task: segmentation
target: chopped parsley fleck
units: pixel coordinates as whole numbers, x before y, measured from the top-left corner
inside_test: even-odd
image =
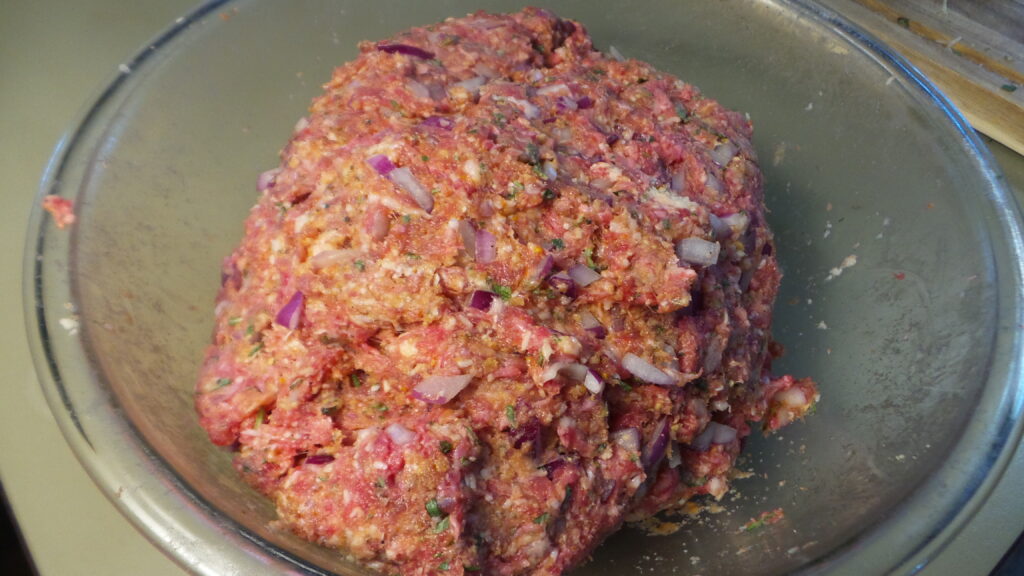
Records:
[[[425,508],[427,512],[430,517],[441,517],[443,514],[436,499],[432,498],[425,503]]]
[[[411,222],[411,216],[408,214],[404,214],[402,217],[403,223],[408,224]]]
[[[547,176],[543,168],[540,164],[533,164],[532,167],[533,172],[542,180],[547,180]]]
[[[421,159],[423,162],[427,162],[429,161],[429,157],[426,155],[421,155]]]
[[[416,260],[421,258],[421,256],[417,254],[412,252],[409,252],[404,255],[408,258]]]
[[[216,386],[212,389],[214,390],[222,388],[230,384],[232,380],[228,378],[219,378],[216,382]]]
[[[508,300],[511,298],[512,292],[510,288],[495,282],[490,283],[491,290],[499,296],[503,300]]]
[[[378,402],[373,405],[374,410],[375,410],[382,413],[387,412],[389,408],[386,404],[379,402]]]
[[[678,117],[685,123],[689,121],[690,117],[690,113],[682,104],[676,103],[675,106],[675,110]]]
[[[438,569],[442,571],[446,571],[449,570],[450,565],[448,561],[443,561],[445,562],[440,563],[438,567]]]
[[[356,388],[361,387],[363,382],[359,374],[354,372],[350,376],[350,381],[352,386]]]
[[[545,189],[542,193],[542,198],[545,200],[551,200],[555,198],[556,194],[550,189]]]
[[[435,534],[439,534],[447,531],[450,526],[450,520],[448,516],[445,516],[442,520],[435,525],[432,531]]]
[[[480,567],[476,565],[467,565],[463,567],[466,572],[477,572],[481,571],[481,567]]]
[[[253,334],[255,330],[254,326],[253,324],[249,324],[246,329],[246,335],[249,336]]]
[[[440,451],[444,454],[449,454],[453,450],[453,446],[451,442],[446,440],[442,440],[439,444]]]
[[[556,250],[560,250],[564,249],[565,245],[564,241],[560,238],[555,238],[551,240],[551,244],[552,248]]]
[[[492,117],[493,123],[500,126],[504,126],[506,122],[506,117],[501,113],[495,112]]]
[[[595,270],[599,271],[603,271],[603,268],[596,264],[593,258],[593,249],[589,247],[584,250],[583,254],[587,265],[587,266]]]
[[[361,272],[365,270],[366,266],[364,261],[360,259],[358,259],[354,261],[354,267]]]
[[[235,317],[229,318],[228,323],[228,325],[233,326],[237,325],[241,322],[242,318],[237,316]]]
[[[546,524],[549,518],[549,513],[545,512],[533,519],[533,523],[541,525]]]
[[[516,413],[514,407],[508,404],[505,409],[505,414],[510,423],[514,426],[516,425]]]
[[[264,410],[261,408],[256,417],[254,427],[259,428],[264,422],[266,418],[266,415]]]
[[[251,349],[248,355],[250,357],[252,357],[259,353],[262,349],[264,345],[262,342],[259,342]]]

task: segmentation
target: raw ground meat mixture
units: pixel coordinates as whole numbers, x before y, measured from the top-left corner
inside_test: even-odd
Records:
[[[338,68],[283,150],[281,165],[258,178],[261,197],[248,218],[243,242],[224,263],[214,336],[197,383],[196,404],[202,424],[214,443],[232,448],[239,473],[276,503],[282,524],[304,538],[339,549],[385,574],[557,575],[582,563],[602,540],[626,522],[677,508],[698,495],[721,499],[751,422],[771,431],[802,417],[818,398],[813,381],[770,376],[770,360],[780,352],[768,333],[780,278],[747,118],[702,95],[698,89],[641,62],[596,52],[582,26],[537,8],[510,15],[476,14],[360,45],[360,57]]]

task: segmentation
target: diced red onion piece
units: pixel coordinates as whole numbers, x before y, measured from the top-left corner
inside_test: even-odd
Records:
[[[607,330],[593,314],[588,311],[584,311],[581,315],[581,324],[584,329],[598,339],[604,339],[607,335]]]
[[[469,306],[476,309],[485,311],[489,310],[493,302],[497,296],[495,293],[482,290],[476,290],[471,294],[469,301]]]
[[[565,459],[561,458],[558,458],[547,463],[542,465],[540,468],[542,468],[546,471],[548,478],[553,480],[556,472],[566,466],[567,463]]]
[[[649,472],[654,469],[664,456],[668,445],[670,428],[668,418],[662,418],[655,427],[650,441],[645,448],[642,457],[641,462],[644,468]]]
[[[704,429],[704,430],[689,443],[689,447],[693,450],[699,452],[707,452],[710,448],[712,439],[714,434],[714,430],[710,425]]]
[[[553,275],[548,279],[548,283],[556,290],[565,295],[571,298],[575,298],[576,294],[576,283],[566,272],[562,271]]]
[[[431,376],[423,379],[412,391],[411,396],[425,402],[435,404],[444,404],[452,399],[467,386],[472,379],[473,375],[458,375],[454,376]]]
[[[463,220],[464,221],[459,221],[457,229],[463,241],[464,248],[468,254],[473,254],[475,258],[476,244],[476,230],[474,226],[471,222]]]
[[[640,452],[640,431],[635,428],[627,428],[613,432],[610,436],[612,442],[632,452]]]
[[[415,96],[422,99],[431,99],[431,95],[429,89],[421,83],[415,80],[410,79],[406,81],[406,88]]]
[[[262,192],[272,187],[276,184],[276,178],[281,171],[280,167],[262,172],[258,177],[257,182],[257,190]]]
[[[726,225],[732,232],[738,236],[743,235],[747,230],[750,220],[748,214],[744,212],[737,212],[721,218],[722,223]]]
[[[708,428],[712,429],[712,436],[711,443],[718,445],[732,443],[738,436],[737,430],[729,426],[715,422],[709,422]]]
[[[393,422],[385,428],[385,431],[392,441],[396,444],[400,446],[408,444],[416,439],[417,435],[413,432],[401,424],[396,422]]]
[[[280,310],[275,318],[275,322],[291,330],[296,329],[299,324],[304,307],[305,297],[301,291],[296,291],[292,297]]]
[[[639,379],[652,384],[665,386],[669,386],[677,384],[676,379],[671,375],[663,371],[644,359],[632,353],[627,353],[622,359],[622,367]]]
[[[707,173],[706,181],[705,183],[706,187],[710,189],[719,194],[723,192],[724,188],[721,181],[714,175],[710,173]]]
[[[581,264],[576,264],[569,269],[568,273],[575,283],[581,287],[585,287],[600,279],[602,277],[599,273],[585,265]]]
[[[557,95],[555,94],[566,95],[570,94],[570,91],[566,84],[562,83],[556,83],[558,84],[553,84],[542,87],[537,90],[537,95],[544,96]]]
[[[668,463],[669,468],[672,469],[676,468],[680,466],[682,462],[680,445],[677,443],[671,443],[671,450],[669,454]]]
[[[430,116],[423,120],[422,125],[440,128],[446,130],[451,130],[455,123],[449,118],[441,116]]]
[[[499,76],[498,72],[491,67],[481,62],[477,62],[473,67],[473,71],[479,75],[488,78],[495,78]]]
[[[576,101],[567,96],[559,96],[556,101],[556,108],[561,111],[573,111],[577,110],[578,106]]]
[[[699,238],[691,237],[679,240],[676,244],[676,254],[680,261],[692,264],[707,266],[713,265],[717,263],[720,251],[720,246],[718,242],[712,242]]]
[[[552,181],[556,180],[558,175],[553,163],[549,161],[542,162],[542,169],[544,173],[547,180]]]
[[[461,87],[471,93],[476,94],[487,81],[487,79],[482,76],[478,76],[458,82],[453,84],[453,86]]]
[[[719,240],[728,238],[731,232],[731,228],[720,218],[711,212],[709,215],[709,221],[714,232],[715,237]]]
[[[582,110],[592,108],[594,104],[593,100],[588,96],[584,96],[576,100],[576,104],[578,108]]]
[[[421,208],[429,214],[432,211],[434,203],[433,196],[422,185],[411,172],[408,167],[394,168],[388,175],[389,179],[413,197],[413,198]]]
[[[546,382],[552,380],[559,375],[579,382],[583,382],[587,374],[588,370],[586,366],[578,363],[560,362],[555,362],[547,366],[541,376],[541,381]]]
[[[378,154],[367,158],[366,162],[379,174],[383,176],[388,176],[395,168],[395,166],[387,156],[382,154]]]
[[[371,217],[370,229],[371,237],[375,240],[382,240],[387,236],[390,228],[390,223],[387,212],[382,208],[381,208],[374,211]]]
[[[712,334],[705,351],[705,356],[703,365],[705,374],[709,374],[718,369],[721,364],[724,348],[724,343],[722,339]]]
[[[713,161],[720,166],[726,166],[736,154],[737,150],[736,146],[731,141],[727,141],[715,147],[710,153],[710,155]]]
[[[326,250],[318,253],[311,258],[309,262],[314,269],[321,269],[332,265],[345,263],[365,255],[364,251],[357,249],[338,249],[334,250]]]
[[[426,60],[433,59],[435,55],[431,52],[414,46],[397,43],[390,44],[384,43],[379,43],[375,46],[377,50],[385,53],[400,54],[411,56]]]
[[[496,247],[496,238],[488,230],[480,229],[475,232],[475,259],[478,263],[485,264],[492,263],[495,259],[497,254]]]
[[[327,454],[314,454],[316,455],[311,455],[306,458],[305,463],[311,465],[323,465],[331,462],[335,459],[333,455]]]
[[[535,268],[533,274],[533,279],[538,282],[546,278],[553,268],[554,260],[550,254],[545,254],[544,258],[541,260]]]
[[[604,381],[599,377],[597,373],[592,370],[588,369],[583,381],[584,386],[591,392],[594,394],[600,394],[604,388]]]
[[[675,192],[680,193],[686,191],[686,176],[684,168],[681,166],[673,173],[670,188]]]
[[[526,100],[509,97],[508,101],[512,102],[522,110],[526,118],[530,119],[534,119],[538,117],[541,111],[532,103]]]

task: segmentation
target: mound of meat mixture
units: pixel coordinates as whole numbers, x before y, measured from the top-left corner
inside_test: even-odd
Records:
[[[770,315],[780,280],[747,118],[702,95],[698,89],[645,64],[596,52],[582,26],[535,8],[511,15],[475,14],[362,45],[359,58],[337,69],[282,153],[280,167],[258,178],[262,195],[249,216],[242,245],[225,261],[214,336],[198,382],[196,404],[202,423],[214,443],[231,447],[243,478],[275,501],[282,524],[304,538],[336,548],[387,574],[560,574],[579,564],[622,523],[677,508],[699,494],[721,499],[750,422],[770,431],[801,417],[819,396],[812,381],[771,377]]]

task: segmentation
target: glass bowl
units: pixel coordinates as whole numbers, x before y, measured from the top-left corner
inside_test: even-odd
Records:
[[[817,378],[823,398],[815,415],[771,438],[753,438],[740,468],[750,472],[715,513],[705,513],[671,535],[657,537],[629,527],[606,542],[577,574],[860,574],[916,572],[968,523],[1002,473],[1021,435],[1022,244],[1019,212],[975,135],[956,111],[917,71],[846,21],[813,4],[798,0],[657,1],[645,3],[551,0],[546,7],[586,24],[599,48],[615,48],[678,75],[729,107],[751,114],[785,278],[777,307],[776,338],[789,349],[776,370]],[[61,231],[38,209],[33,213],[25,265],[26,317],[36,365],[53,412],[84,467],[120,510],[181,565],[198,574],[363,574],[340,554],[301,541],[274,527],[272,506],[237,478],[228,453],[210,444],[193,411],[192,385],[211,330],[220,259],[239,241],[246,212],[256,199],[255,175],[276,164],[276,154],[334,66],[356,56],[356,42],[477,10],[515,11],[519,2],[446,0],[442,2],[315,0],[297,2],[242,1],[209,3],[177,22],[126,65],[55,153],[40,192],[74,199],[78,221]],[[784,509],[785,520],[750,533],[740,527],[774,507]]]

